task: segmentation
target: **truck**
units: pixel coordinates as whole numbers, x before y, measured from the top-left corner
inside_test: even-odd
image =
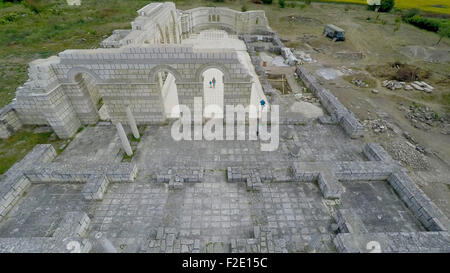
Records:
[[[323,31],[323,35],[333,39],[333,41],[344,41],[345,39],[345,31],[342,29],[332,24],[327,24],[329,25],[326,25]]]

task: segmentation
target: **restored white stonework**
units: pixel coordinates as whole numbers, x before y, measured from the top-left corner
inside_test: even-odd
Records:
[[[258,78],[255,73],[244,44],[234,36],[230,36],[219,28],[231,34],[266,34],[271,32],[263,11],[240,12],[225,8],[214,8],[206,7],[183,11],[177,10],[172,2],[164,3],[152,3],[137,11],[138,16],[131,24],[132,30],[117,30],[100,44],[102,48],[83,50],[67,50],[46,59],[38,59],[29,64],[29,80],[16,90],[16,98],[8,107],[8,113],[13,113],[18,125],[50,125],[60,138],[71,138],[80,126],[87,124],[96,124],[100,119],[99,111],[102,107],[102,116],[108,116],[113,123],[121,122],[129,125],[126,108],[128,106],[134,117],[136,124],[161,124],[168,118],[178,117],[172,114],[172,107],[182,104],[192,108],[194,97],[203,97],[206,103],[235,104],[249,105],[264,97]],[[223,75],[219,81],[220,90],[214,96],[205,97],[204,80],[212,70],[217,75]],[[196,38],[197,33],[205,29],[217,29],[209,34],[218,35],[216,42],[209,46],[199,45],[208,33]],[[8,137],[13,128],[2,123],[0,130],[0,137]],[[225,49],[217,46],[226,40],[229,46]]]

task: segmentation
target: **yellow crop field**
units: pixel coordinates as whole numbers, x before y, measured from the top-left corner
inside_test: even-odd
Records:
[[[441,13],[450,14],[450,4],[449,0],[395,0],[395,8],[406,9],[416,8],[425,11]],[[352,3],[365,4],[368,2],[365,0],[318,0],[321,2],[333,2]]]

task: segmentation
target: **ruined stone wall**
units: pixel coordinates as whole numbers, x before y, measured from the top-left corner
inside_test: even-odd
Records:
[[[108,113],[113,122],[123,122],[127,123],[126,112],[125,113],[126,106],[129,106],[135,118],[137,124],[156,124],[164,122],[164,109],[160,91],[156,83],[113,83],[111,84],[105,83],[99,85],[99,91],[104,103],[108,108]]]
[[[100,98],[98,89],[94,81],[91,77],[87,75],[79,74],[78,79],[74,79],[78,82],[77,83],[64,85],[61,86],[68,97],[79,119],[82,124],[94,124],[98,121],[99,117],[97,109],[97,103]]]
[[[12,107],[21,123],[27,125],[50,125],[61,139],[71,137],[81,125],[94,124],[99,120],[99,101],[106,105],[112,122],[126,122],[125,106],[129,106],[138,124],[157,124],[165,121],[164,102],[156,75],[161,72],[169,72],[174,76],[178,94],[178,102],[192,108],[194,97],[203,97],[202,73],[209,68],[219,69],[224,75],[224,104],[241,104],[246,106],[250,103],[252,83],[250,73],[240,62],[235,51],[196,51],[190,46],[174,45],[181,43],[181,33],[187,34],[205,28],[222,28],[233,33],[269,33],[270,31],[263,11],[240,12],[225,8],[199,8],[186,11],[177,11],[173,2],[152,3],[137,11],[138,16],[131,24],[132,30],[117,30],[101,44],[105,48],[90,50],[67,50],[49,58],[36,60],[29,64],[29,80],[16,91],[16,101]],[[8,136],[6,125],[0,125],[0,136]]]
[[[81,124],[80,120],[69,98],[64,90],[64,86],[61,85],[47,93],[34,95],[33,94],[40,111],[40,115],[42,115],[60,138],[69,138],[74,135]]]
[[[239,61],[235,51],[206,52],[194,50],[192,46],[168,45],[164,46],[132,47],[117,49],[67,50],[49,59],[33,62],[30,66],[30,80],[18,92],[16,107],[19,117],[23,116],[27,124],[46,123],[53,127],[58,136],[64,138],[72,136],[81,124],[95,124],[99,119],[97,102],[101,99],[108,108],[108,113],[113,122],[127,122],[125,107],[129,105],[138,124],[157,124],[163,122],[165,118],[164,104],[157,76],[159,72],[169,72],[174,76],[177,87],[179,103],[192,108],[194,97],[203,97],[202,73],[209,68],[218,68],[224,75],[224,103],[249,105],[251,93],[251,78],[249,72]]]
[[[174,3],[170,2],[166,2],[162,3],[150,3],[137,11],[138,15],[132,23],[131,21],[131,30],[115,30],[113,34],[100,43],[100,46],[106,48],[117,48],[130,45],[155,44],[177,44],[181,42],[181,20]]]
[[[253,34],[268,34],[271,30],[268,25],[268,23],[264,11],[253,11],[241,12],[227,8],[213,7],[201,7],[188,10],[183,12],[182,18],[182,28],[183,34],[200,31],[206,29],[215,28],[225,30],[231,33],[240,34],[244,33]]]
[[[362,136],[364,132],[364,128],[362,124],[358,121],[352,112],[348,110],[345,106],[341,104],[337,98],[328,90],[322,87],[318,84],[316,79],[301,66],[297,66],[296,70],[296,74],[300,77],[307,87],[315,96],[319,98],[323,106],[331,116],[334,121],[339,124],[350,137],[354,138]]]
[[[11,105],[8,105],[0,109],[0,137],[1,139],[5,139],[7,138],[16,131],[22,127],[22,123],[18,116],[16,112]]]

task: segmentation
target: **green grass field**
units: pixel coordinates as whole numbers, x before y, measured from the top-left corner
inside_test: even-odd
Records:
[[[64,140],[52,139],[51,136],[52,133],[33,133],[32,127],[27,129],[21,130],[6,140],[0,140],[0,174],[2,174],[6,171],[16,162],[23,158],[36,144],[53,143],[57,145],[64,143]]]
[[[27,66],[29,62],[35,59],[48,57],[69,48],[96,48],[105,35],[110,35],[112,30],[120,28],[130,28],[130,23],[136,16],[136,10],[148,3],[148,0],[129,0],[125,1],[115,0],[84,0],[82,7],[68,6],[65,0],[51,0],[49,1],[40,1],[46,3],[38,14],[29,8],[17,3],[0,3],[0,60],[0,107],[9,103],[14,96],[15,89],[28,79]]]

